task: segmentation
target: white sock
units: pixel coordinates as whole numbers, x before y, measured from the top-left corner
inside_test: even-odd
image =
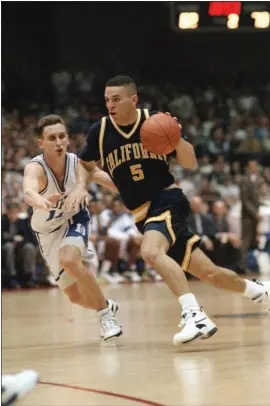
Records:
[[[103,260],[100,271],[101,275],[103,273],[108,273],[111,267],[112,263],[111,261],[107,260]]]
[[[246,284],[246,288],[243,294],[246,297],[253,299],[261,295],[265,290],[263,286],[254,282],[249,280],[245,280]]]
[[[200,306],[197,301],[194,295],[195,294],[190,293],[188,294],[186,294],[179,297],[178,300],[181,306],[183,311],[188,310],[196,310],[200,309]]]

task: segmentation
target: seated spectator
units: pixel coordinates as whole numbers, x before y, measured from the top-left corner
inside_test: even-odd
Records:
[[[6,214],[2,215],[2,250],[4,262],[3,277],[4,286],[11,288],[16,285],[16,281],[18,281],[22,287],[34,287],[33,280],[36,269],[36,262],[37,250],[32,232],[31,231],[27,217],[20,218],[20,206],[16,203],[12,203],[7,206],[6,210]]]
[[[222,155],[226,157],[228,155],[230,147],[230,143],[226,139],[223,128],[221,127],[215,127],[212,131],[212,136],[211,138],[208,142],[208,150],[212,157],[214,158],[218,156],[218,155]]]
[[[201,182],[201,186],[198,192],[198,194],[202,199],[204,201],[211,206],[213,202],[219,198],[220,198],[220,194],[219,193],[209,181],[207,178],[202,178]]]
[[[115,198],[112,203],[112,207],[109,220],[107,227],[106,234],[104,233],[105,248],[104,257],[100,270],[100,277],[111,283],[117,283],[125,281],[125,277],[116,272],[119,259],[127,262],[127,271],[124,275],[129,278],[134,282],[139,282],[141,279],[136,271],[136,260],[139,255],[141,240],[142,238],[135,225],[132,216],[127,213],[122,202],[119,198]],[[113,270],[115,272],[109,272]]]
[[[216,232],[215,224],[214,223],[210,216],[202,213],[202,205],[203,203],[201,197],[195,196],[190,202],[192,212],[189,218],[189,224],[192,229],[194,233],[200,236],[202,240],[202,245],[201,247],[206,254],[214,261],[214,244],[213,240],[215,236]]]
[[[224,180],[223,184],[218,185],[217,188],[222,198],[224,199],[232,197],[233,198],[239,198],[240,194],[240,190],[239,186],[235,183],[234,184],[233,180],[232,176],[227,175],[229,176],[224,177]]]
[[[233,163],[232,161],[231,170],[231,175],[233,176],[237,175],[241,175],[241,166],[239,161],[234,161]]]
[[[206,176],[204,177],[211,175],[213,171],[213,166],[210,162],[209,157],[208,155],[204,155],[199,161],[199,172],[203,175],[201,176]]]
[[[266,206],[270,206],[270,187],[266,182],[262,182],[259,187],[259,194],[260,202],[261,204]]]
[[[215,242],[215,257],[217,265],[229,268],[233,268],[236,272],[241,273],[245,273],[245,269],[242,269],[242,259],[241,242],[240,237],[236,234],[229,231],[229,224],[227,219],[228,211],[223,201],[216,201],[213,206],[213,221],[216,227]]]
[[[191,200],[196,194],[196,188],[193,180],[190,174],[186,172],[184,178],[179,181],[176,180],[176,184],[181,188],[188,199]]]

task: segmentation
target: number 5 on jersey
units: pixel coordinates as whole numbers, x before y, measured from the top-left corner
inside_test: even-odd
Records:
[[[135,182],[144,179],[144,175],[141,164],[134,164],[136,165],[131,165],[130,168],[132,176],[132,177]]]

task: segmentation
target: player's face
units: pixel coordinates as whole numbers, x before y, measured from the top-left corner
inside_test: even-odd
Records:
[[[131,94],[131,89],[127,86],[118,86],[116,87],[106,87],[105,92],[105,98],[106,106],[110,115],[112,116],[116,123],[122,124],[120,123],[126,124],[125,122],[129,120],[129,117],[133,117],[136,109],[136,105],[138,101],[138,96],[135,94]]]
[[[69,143],[68,136],[65,126],[60,123],[47,126],[44,128],[42,137],[39,140],[39,146],[43,149],[45,154],[54,156],[55,157],[59,157],[63,155],[67,152],[67,147]]]

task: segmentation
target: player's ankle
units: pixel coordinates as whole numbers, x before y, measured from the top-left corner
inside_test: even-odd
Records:
[[[189,293],[187,294],[181,295],[178,299],[183,311],[186,310],[199,310],[200,308],[200,306],[197,301],[194,295],[195,294]]]

